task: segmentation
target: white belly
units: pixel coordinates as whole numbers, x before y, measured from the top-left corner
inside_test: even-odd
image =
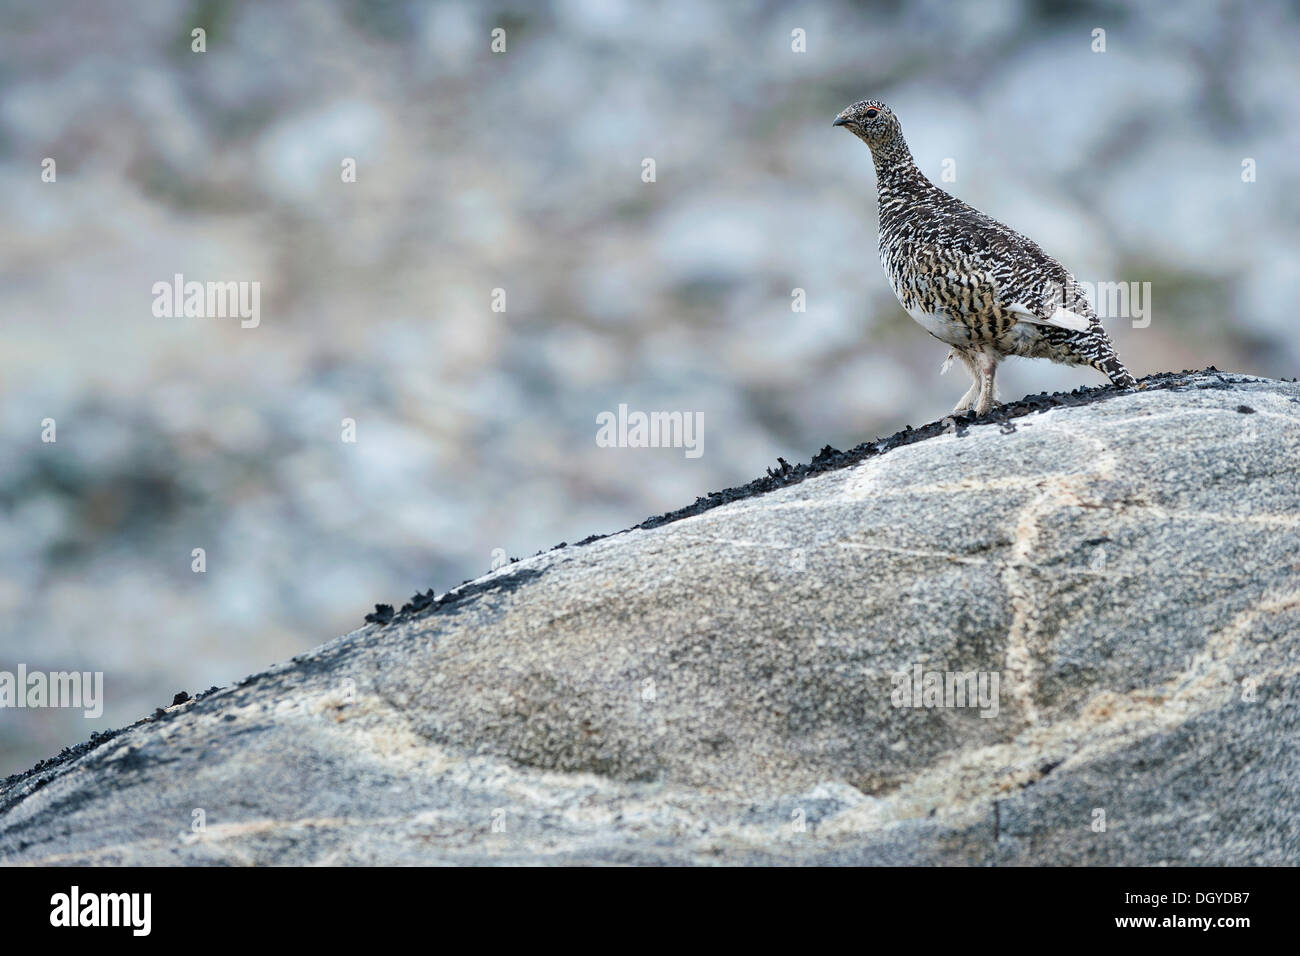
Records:
[[[907,310],[912,319],[937,338],[947,344],[967,346],[971,343],[966,325],[953,320],[943,313],[926,312],[919,306],[915,306]]]

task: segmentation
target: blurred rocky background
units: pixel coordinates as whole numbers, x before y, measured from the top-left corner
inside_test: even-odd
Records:
[[[496,552],[518,556],[632,523],[831,444],[844,447],[946,414],[967,383],[937,374],[945,350],[906,318],[889,291],[876,254],[874,176],[867,148],[830,122],[847,103],[873,95],[897,108],[921,168],[951,191],[1032,236],[1088,282],[1151,282],[1150,324],[1108,319],[1121,354],[1135,373],[1208,365],[1275,377],[1299,371],[1300,24],[1293,4],[819,3],[426,2],[86,2],[0,3],[0,669],[104,671],[108,704],[99,721],[61,710],[0,710],[0,774],[170,702],[174,692],[227,683],[355,627],[371,606],[487,572]],[[598,448],[596,415],[618,407],[703,413],[703,451]],[[260,282],[262,320],[154,317],[152,285],[179,273],[188,280]],[[1012,360],[999,380],[1003,397],[1100,383],[1094,372]],[[193,28],[206,30],[206,53],[191,52]],[[57,422],[57,442],[41,442],[42,420]],[[193,548],[206,549],[206,572],[191,571]],[[341,181],[343,159],[356,160],[356,183]],[[43,159],[56,160],[57,181],[41,181]],[[493,29],[505,30],[506,52],[490,51]],[[356,420],[356,443],[340,441],[346,418]],[[806,312],[792,312],[792,289],[805,290]],[[492,311],[493,289],[505,289],[506,311]]]

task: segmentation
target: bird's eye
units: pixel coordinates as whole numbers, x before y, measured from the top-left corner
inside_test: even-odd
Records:
[[[868,109],[865,113],[866,118],[870,119],[874,119],[878,114],[879,110],[872,108],[874,109]]]

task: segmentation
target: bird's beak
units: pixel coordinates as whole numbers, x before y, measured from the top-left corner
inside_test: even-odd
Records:
[[[832,124],[835,127],[839,127],[847,125],[848,121],[846,117],[840,114]]]

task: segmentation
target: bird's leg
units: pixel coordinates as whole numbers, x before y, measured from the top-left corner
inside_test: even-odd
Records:
[[[964,363],[972,377],[972,385],[953,410],[954,414],[963,412],[972,408],[980,392],[981,376],[970,355],[966,351],[954,348],[949,354],[949,362],[954,355]]]
[[[958,413],[962,413],[969,410],[973,407],[980,392],[981,384],[979,376],[974,375],[972,384],[967,392],[953,409],[954,414]]]
[[[977,359],[980,383],[979,395],[974,407],[976,414],[982,416],[991,410],[996,398],[995,378],[997,365],[997,357],[986,352],[981,352]]]

